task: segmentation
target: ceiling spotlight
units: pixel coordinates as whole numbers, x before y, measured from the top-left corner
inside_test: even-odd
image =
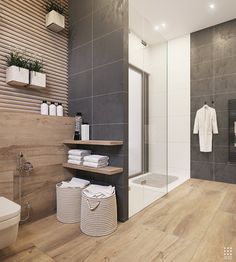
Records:
[[[165,28],[166,27],[166,23],[162,23],[162,27]]]
[[[157,31],[161,28],[159,26],[155,26],[154,29],[155,30]]]
[[[211,4],[210,3],[209,8],[213,10],[214,8],[215,10],[215,4]]]

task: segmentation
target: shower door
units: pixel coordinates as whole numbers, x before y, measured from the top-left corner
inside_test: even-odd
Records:
[[[131,65],[129,68],[129,177],[133,177],[147,172],[148,168],[148,137],[147,122],[148,120],[147,115],[148,103],[147,99],[148,89],[148,75]]]
[[[136,0],[131,0],[129,7],[129,25],[130,29],[129,38],[129,63],[131,67],[129,70],[129,178],[129,216],[133,215],[168,193],[168,83],[167,79],[168,43],[159,32],[155,31],[153,25],[150,24],[143,9],[137,10],[138,6]],[[145,93],[145,83],[148,87]]]

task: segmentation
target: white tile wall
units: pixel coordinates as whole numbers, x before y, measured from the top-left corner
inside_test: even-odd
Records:
[[[179,177],[181,183],[190,177],[190,35],[182,37],[168,42],[168,167],[169,175],[174,175]]]

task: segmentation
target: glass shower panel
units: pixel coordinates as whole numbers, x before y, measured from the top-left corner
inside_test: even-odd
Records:
[[[142,173],[142,159],[143,155],[142,148],[142,110],[142,74],[143,73],[131,68],[129,70],[129,115],[130,119],[129,124],[129,177],[133,176],[138,175]]]
[[[129,130],[139,130],[135,135],[139,138],[135,138],[130,131],[129,136],[129,215],[131,216],[138,212],[163,196],[168,192],[168,140],[168,120],[167,101],[168,89],[167,72],[168,44],[167,42],[148,20],[148,14],[145,13],[144,9],[140,9],[137,0],[130,0],[129,5],[129,62],[130,66],[136,73],[136,83],[134,78],[135,73],[129,71]],[[139,97],[139,103],[134,101],[140,95],[142,96],[141,103]],[[140,77],[143,84],[140,87]],[[134,118],[139,116],[137,122]],[[136,150],[136,157],[133,150]],[[131,113],[133,108],[135,112]],[[139,90],[142,86],[142,91]]]

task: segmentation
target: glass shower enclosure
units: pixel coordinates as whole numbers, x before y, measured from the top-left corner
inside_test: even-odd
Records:
[[[132,216],[163,196],[168,192],[168,115],[168,91],[167,70],[168,46],[167,42],[148,20],[145,13],[141,10],[136,9],[136,0],[130,0],[129,5],[129,216]]]

